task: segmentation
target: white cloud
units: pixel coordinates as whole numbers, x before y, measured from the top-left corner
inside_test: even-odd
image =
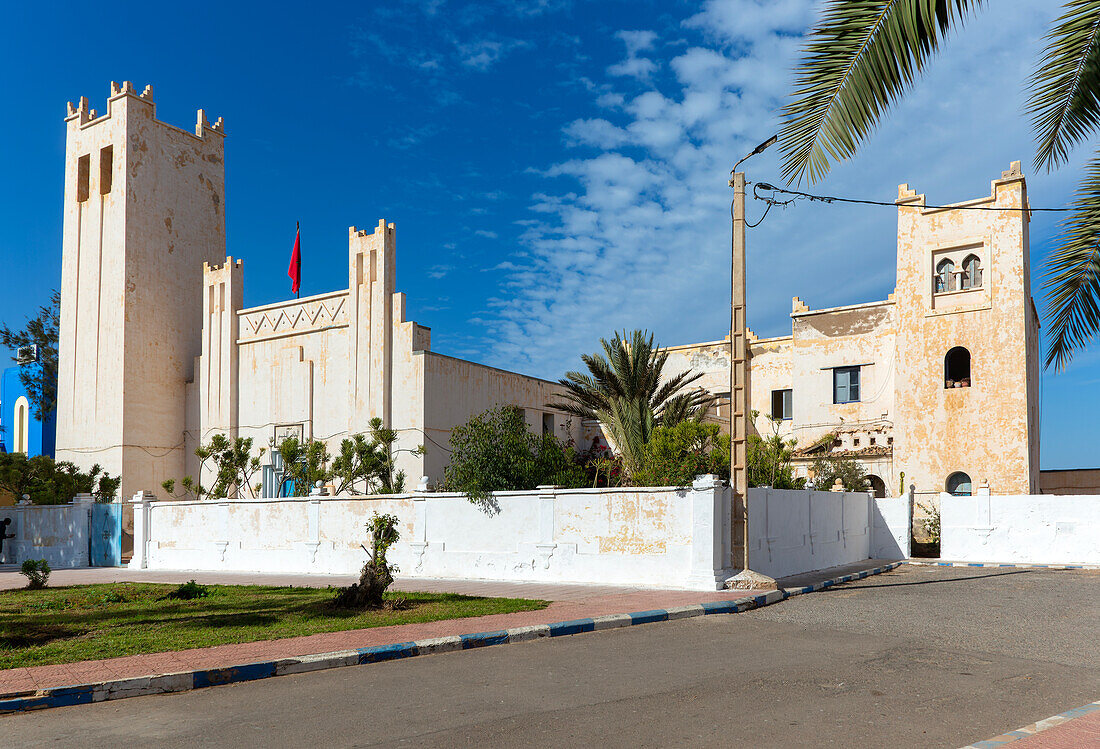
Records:
[[[475,235],[488,239],[498,239],[498,235],[495,231],[486,230],[479,229],[474,232]]]
[[[527,46],[527,43],[517,39],[479,39],[469,42],[458,43],[456,47],[461,64],[465,67],[484,72],[489,69],[513,50]]]
[[[658,69],[656,63],[646,57],[642,57],[637,54],[652,48],[657,38],[657,34],[652,31],[638,31],[619,31],[616,35],[624,44],[626,48],[626,59],[608,68],[608,73],[613,76],[622,77],[630,77],[645,80]]]
[[[729,329],[729,191],[726,181],[734,162],[778,129],[778,112],[788,93],[800,39],[816,12],[810,0],[709,0],[683,27],[702,36],[668,57],[654,54],[663,41],[651,32],[619,32],[627,51],[621,66],[637,59],[652,64],[608,69],[609,79],[588,86],[600,115],[578,119],[563,126],[564,144],[591,150],[539,171],[548,185],[532,197],[531,216],[519,238],[531,254],[523,268],[503,263],[502,303],[492,309],[491,361],[504,366],[554,378],[614,329],[643,327],[665,344],[721,339]],[[892,200],[898,182],[909,182],[938,202],[980,197],[1012,159],[1028,160],[1033,152],[1028,122],[1021,116],[1022,86],[1045,24],[1057,14],[1056,0],[987,9],[948,46],[902,104],[890,113],[853,162],[836,166],[832,175],[814,189],[829,193]],[[775,210],[749,236],[749,323],[762,336],[789,332],[790,297],[797,294],[816,308],[886,297],[894,286],[896,214],[890,209],[802,203]],[[1033,175],[1030,182],[1033,204],[1063,201],[1071,174]],[[779,182],[779,154],[775,148],[746,164],[750,179]],[[1035,218],[1033,239],[1049,228],[1049,220]],[[759,218],[764,205],[749,200],[749,219]],[[661,75],[660,87],[648,81]]]

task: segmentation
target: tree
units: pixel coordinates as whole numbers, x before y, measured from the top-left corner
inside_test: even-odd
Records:
[[[359,582],[338,591],[333,602],[338,608],[380,608],[383,604],[385,591],[393,583],[393,572],[397,571],[397,567],[389,563],[386,556],[389,548],[399,540],[398,517],[389,514],[381,515],[376,511],[366,525],[371,534],[371,549],[367,551],[368,558],[362,569]]]
[[[611,341],[600,339],[603,353],[581,355],[589,373],[570,371],[558,382],[565,390],[560,399],[547,405],[585,419],[596,419],[609,430],[611,439],[622,457],[624,468],[629,476],[640,469],[645,444],[649,442],[654,429],[662,425],[671,425],[705,410],[713,401],[713,397],[701,390],[684,393],[680,391],[700,379],[702,373],[682,372],[662,382],[663,369],[669,354],[654,347],[652,334],[636,329],[629,335],[616,332]]]
[[[252,478],[260,468],[265,448],[260,448],[258,455],[252,455],[253,439],[238,437],[231,441],[225,434],[214,434],[208,444],[199,446],[194,453],[200,460],[200,478],[197,482],[192,476],[185,476],[180,483],[185,492],[200,500],[205,499],[237,498],[247,496],[255,498],[259,493],[260,485],[252,485]],[[211,469],[214,473],[214,484],[208,488],[201,484],[201,471]],[[175,496],[175,479],[167,479],[160,484],[167,494]]]
[[[660,426],[655,429],[651,439],[644,447],[642,466],[632,478],[637,486],[689,486],[698,475],[713,474],[728,481],[730,474],[730,436],[721,434],[717,424],[706,424],[690,419],[671,426]]]
[[[841,160],[851,157],[892,105],[912,84],[948,33],[982,4],[980,0],[830,0],[811,34],[798,67],[794,100],[784,108],[781,143],[784,153],[783,176],[791,183],[821,180],[830,170],[830,158]],[[1046,36],[1047,43],[1030,78],[1028,107],[1038,146],[1033,165],[1050,170],[1065,163],[1072,147],[1100,132],[1100,0],[1066,0],[1063,12]],[[1077,188],[1070,217],[1064,223],[1060,245],[1047,260],[1044,288],[1049,294],[1047,364],[1063,370],[1075,351],[1090,343],[1100,328],[1100,158],[1099,151],[1091,159]]]
[[[70,502],[78,494],[92,494],[97,502],[111,502],[117,493],[122,479],[110,476],[97,463],[87,472],[80,471],[76,465],[66,461],[56,462],[48,456],[27,457],[24,453],[0,453],[0,489],[12,495],[13,499],[18,500],[27,494],[34,504],[64,504]]]
[[[33,405],[35,418],[41,421],[56,408],[60,293],[54,290],[51,294],[49,303],[39,308],[38,314],[28,321],[24,329],[16,331],[5,325],[0,325],[0,343],[11,349],[32,345],[37,347],[38,360],[36,366],[23,366],[20,371],[20,380],[28,394],[28,398]]]
[[[309,438],[304,441],[291,437],[282,441],[277,447],[282,458],[284,467],[284,477],[293,480],[295,496],[305,496],[315,486],[317,481],[326,481],[331,477],[326,465],[330,459],[326,444],[322,441]]]
[[[747,439],[746,451],[748,468],[748,486],[753,487],[767,487],[779,489],[794,489],[803,487],[804,480],[794,478],[792,466],[793,450],[797,443],[794,438],[784,439],[779,433],[780,420],[768,416],[773,433],[766,438],[758,434],[750,434]],[[751,416],[754,424],[759,415],[759,411],[752,411]]]
[[[445,470],[444,485],[446,489],[465,493],[471,501],[492,509],[491,493],[497,491],[533,489],[540,485],[554,484],[570,487],[579,487],[587,485],[587,475],[574,457],[572,446],[551,434],[537,435],[530,432],[521,409],[509,404],[489,409],[452,430],[450,439],[451,459]]]
[[[836,480],[840,479],[845,490],[849,492],[863,492],[868,490],[867,475],[862,466],[856,461],[850,458],[824,456],[816,459],[812,465],[814,487],[819,490],[827,491],[832,489]]]
[[[335,481],[335,494],[357,493],[356,486],[362,485],[366,493],[389,494],[401,493],[405,489],[406,473],[402,470],[395,470],[395,457],[398,452],[409,452],[415,455],[423,454],[425,446],[421,445],[412,450],[398,450],[394,448],[399,435],[396,430],[385,428],[381,419],[375,416],[369,423],[371,437],[369,441],[361,433],[342,440],[339,453],[333,460],[329,477]]]

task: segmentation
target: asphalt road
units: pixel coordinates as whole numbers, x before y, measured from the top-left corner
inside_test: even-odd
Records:
[[[0,718],[0,742],[5,746],[312,747],[392,745],[441,746],[731,746],[956,747],[1001,733],[1100,698],[1100,655],[1095,638],[1100,622],[1100,572],[903,567],[896,571],[740,615],[718,615],[273,679],[166,696],[146,697]]]

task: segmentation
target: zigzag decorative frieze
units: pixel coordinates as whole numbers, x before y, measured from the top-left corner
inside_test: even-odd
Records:
[[[279,336],[294,333],[301,333],[347,324],[346,298],[346,294],[327,296],[316,299],[309,299],[278,306],[273,306],[241,311],[240,316],[240,342]]]

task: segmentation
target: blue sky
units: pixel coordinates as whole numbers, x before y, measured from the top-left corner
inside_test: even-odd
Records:
[[[0,34],[0,62],[7,78],[0,127],[7,178],[0,181],[0,256],[9,268],[0,319],[17,324],[59,284],[65,102],[85,94],[102,111],[111,80],[154,85],[160,119],[191,128],[197,107],[226,122],[228,252],[245,260],[247,306],[277,301],[290,295],[286,269],[296,219],[303,224],[303,296],[345,286],[347,226],[371,227],[382,217],[398,226],[398,287],[407,293],[409,316],[432,328],[435,350],[554,379],[615,328],[647,327],[665,344],[720,339],[728,326],[729,169],[738,158],[774,131],[799,45],[818,5],[810,0],[750,0],[573,2],[569,0],[425,0],[420,2],[283,4],[158,7],[148,3],[20,4],[8,10]],[[818,191],[890,200],[905,181],[937,203],[980,197],[1012,159],[1024,161],[1033,206],[1062,206],[1071,195],[1079,161],[1052,175],[1031,173],[1032,143],[1021,90],[1057,1],[1004,0],[972,21],[851,162],[838,166]],[[891,209],[800,204],[771,214],[749,237],[749,323],[760,336],[789,333],[790,297],[798,294],[814,309],[883,298],[893,289],[896,215]],[[1062,374],[1044,376],[1042,463],[1045,468],[1100,465],[1094,445],[1100,402],[1100,343]],[[1054,217],[1037,213],[1032,224],[1033,283],[1041,310],[1042,262],[1058,232]],[[749,163],[749,179],[778,182],[778,154],[769,152]]]

